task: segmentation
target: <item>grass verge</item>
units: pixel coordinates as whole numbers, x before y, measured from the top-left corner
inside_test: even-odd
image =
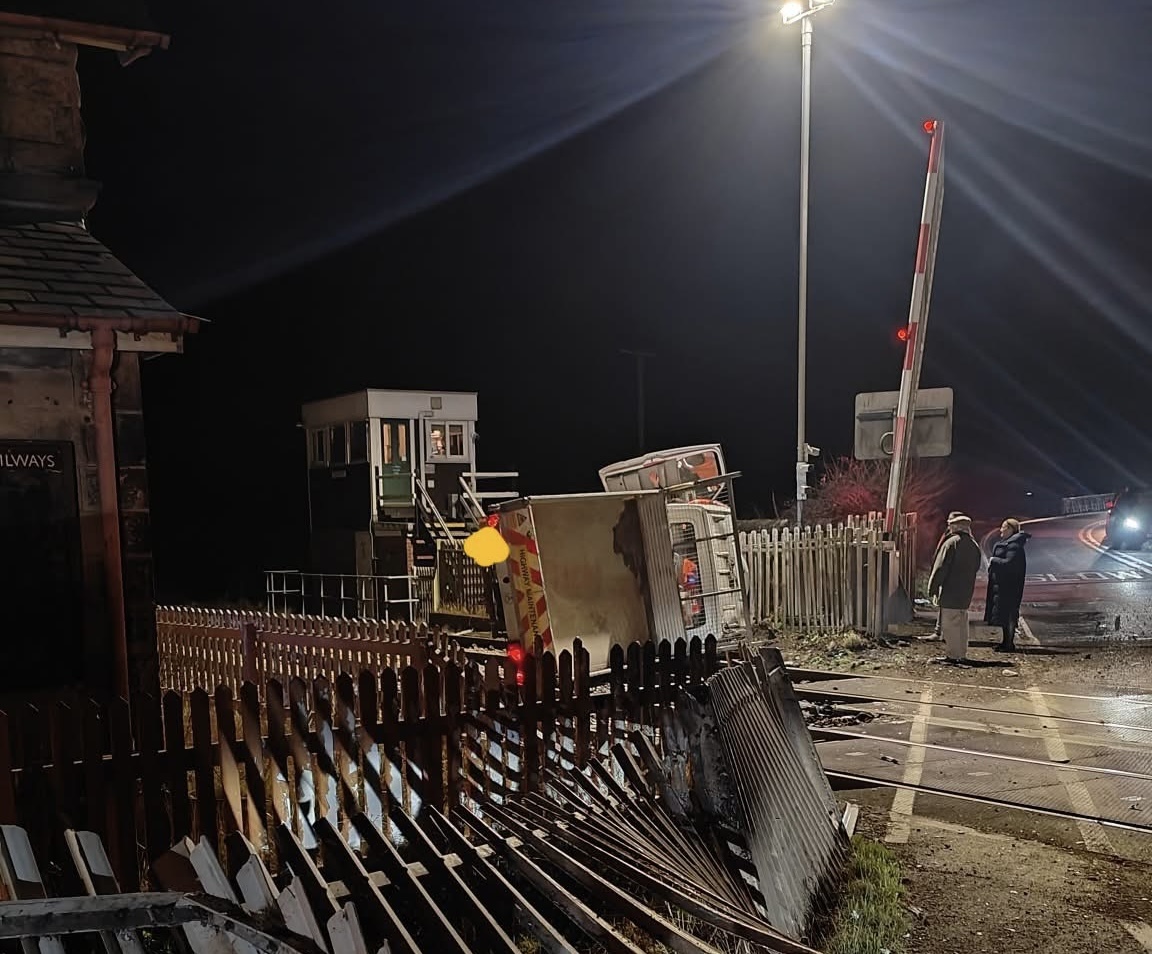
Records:
[[[903,902],[902,876],[899,864],[893,854],[882,844],[857,836],[853,840],[853,852],[846,885],[829,930],[824,948],[827,954],[901,954],[905,950],[904,938],[909,928],[909,917]]]

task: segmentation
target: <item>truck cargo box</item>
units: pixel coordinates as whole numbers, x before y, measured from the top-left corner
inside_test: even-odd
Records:
[[[530,649],[538,636],[545,648],[559,654],[580,638],[589,652],[591,671],[607,669],[611,645],[683,637],[684,631],[681,602],[676,580],[665,496],[657,491],[520,498],[498,506],[499,528],[512,552],[498,577],[508,638]]]

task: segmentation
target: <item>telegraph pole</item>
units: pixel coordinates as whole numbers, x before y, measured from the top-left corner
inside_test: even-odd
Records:
[[[636,358],[637,392],[637,431],[639,446],[638,450],[641,455],[646,452],[645,442],[645,380],[644,375],[646,359],[655,357],[654,353],[628,349],[620,349],[620,353]]]

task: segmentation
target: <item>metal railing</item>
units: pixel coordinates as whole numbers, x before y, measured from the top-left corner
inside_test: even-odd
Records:
[[[433,523],[443,536],[453,546],[457,548],[461,546],[428,492],[422,481],[417,480],[415,484],[417,492],[417,501],[427,517],[431,518]]]
[[[266,609],[269,613],[286,614],[302,614],[341,618],[378,619],[387,622],[394,619],[407,620],[414,618],[418,599],[415,593],[415,578],[410,576],[391,576],[307,573],[297,570],[267,570],[265,574]]]
[[[455,614],[476,617],[487,617],[489,613],[489,591],[491,583],[491,570],[480,566],[459,548],[443,547],[438,545],[432,611],[438,614]]]
[[[469,514],[477,527],[483,526],[486,519],[486,515],[484,507],[474,493],[472,488],[463,476],[459,476],[458,481],[462,491],[462,499]]]
[[[470,489],[473,496],[480,502],[514,499],[520,494],[514,489],[481,489],[480,483],[510,483],[514,486],[519,477],[519,472],[507,471],[493,471],[491,472],[473,472],[468,475]]]
[[[1075,496],[1063,498],[1061,513],[1065,516],[1105,512],[1114,501],[1117,494],[1106,494]]]

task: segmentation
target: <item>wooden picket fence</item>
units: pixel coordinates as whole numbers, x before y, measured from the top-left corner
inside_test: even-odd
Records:
[[[738,535],[747,568],[747,583],[752,622],[785,631],[825,632],[855,629],[870,633],[880,633],[884,625],[884,609],[887,596],[883,566],[899,547],[899,572],[905,580],[915,580],[915,514],[904,515],[897,541],[885,540],[882,515],[870,514],[835,525],[767,529],[742,532]]]
[[[160,606],[156,611],[161,687],[184,691],[207,686],[226,685],[236,693],[244,681],[261,684],[273,679],[284,681],[295,677],[310,682],[320,677],[333,682],[340,673],[368,671],[378,674],[411,666],[420,671],[429,661],[464,663],[464,652],[455,640],[439,628],[401,622],[191,607]]]
[[[539,649],[525,657],[522,687],[492,659],[485,665],[434,662],[327,676],[243,683],[236,694],[228,687],[165,692],[155,718],[136,712],[137,734],[122,699],[104,707],[94,703],[0,714],[0,824],[23,825],[39,858],[68,868],[64,831],[77,828],[96,832],[107,845],[114,872],[125,891],[147,885],[150,864],[180,839],[205,837],[214,849],[226,853],[230,833],[241,833],[275,866],[274,826],[286,823],[307,847],[315,847],[314,822],[324,818],[355,846],[358,838],[351,820],[361,811],[384,831],[393,805],[413,816],[424,803],[443,811],[481,796],[496,802],[524,793],[541,792],[551,773],[582,766],[637,730],[656,738],[662,710],[673,705],[681,687],[697,685],[722,667],[714,640],[613,647],[608,693],[591,694],[588,653],[580,644],[556,657]]]

